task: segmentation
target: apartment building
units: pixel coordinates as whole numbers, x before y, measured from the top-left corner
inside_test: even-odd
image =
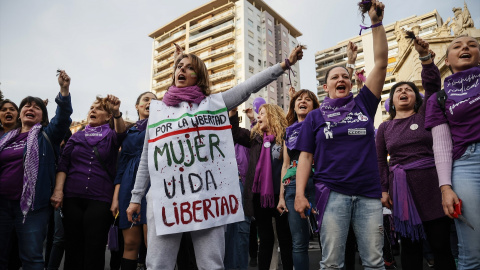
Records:
[[[298,43],[296,38],[302,36],[300,32],[265,3],[260,0],[215,0],[190,11],[156,30],[149,35],[153,40],[151,90],[161,98],[172,83],[174,42],[182,46],[186,53],[193,53],[200,57],[205,63],[209,73],[212,93],[218,93],[229,89],[268,67],[282,61]],[[288,75],[285,74],[251,97],[244,105],[240,106],[239,111],[247,107],[251,107],[253,101],[257,96],[265,99],[267,103],[280,105],[286,112],[289,103],[288,94],[289,85]],[[297,64],[293,68],[298,76],[292,78],[292,84],[296,89],[300,88],[299,68]],[[248,121],[242,121],[241,126],[249,127]],[[243,112],[239,116],[244,117]]]
[[[388,44],[388,63],[387,74],[382,94],[382,99],[376,119],[375,124],[377,126],[387,117],[387,113],[384,108],[384,103],[387,98],[391,87],[398,81],[400,81],[397,65],[401,59],[410,58],[414,59],[411,40],[405,38],[404,30],[410,30],[423,39],[428,39],[438,36],[437,28],[442,26],[443,20],[435,9],[434,11],[418,16],[414,15],[391,24],[384,26],[386,31]],[[320,51],[315,54],[316,74],[316,78],[318,82],[317,91],[317,95],[321,103],[327,94],[323,89],[324,79],[327,70],[333,66],[341,65],[345,66],[347,62],[347,47],[349,40],[357,45],[358,49],[357,59],[355,65],[355,70],[365,70],[367,78],[374,65],[373,52],[373,41],[371,31],[361,33],[362,35],[353,37],[339,42],[335,46]],[[411,65],[404,65],[405,68],[413,70],[413,64]],[[352,91],[355,95],[358,90],[355,86]],[[401,76],[401,80],[407,80],[412,79]],[[421,82],[418,82],[421,90]]]

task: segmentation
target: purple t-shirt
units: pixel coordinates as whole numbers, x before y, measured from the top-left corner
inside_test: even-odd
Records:
[[[374,117],[380,100],[374,96],[365,85],[354,99],[356,105],[348,115],[341,122],[325,122],[319,109],[314,110],[308,114],[301,128],[296,147],[297,150],[313,153],[315,166],[314,181],[323,183],[331,190],[347,195],[358,195],[376,198],[381,198],[381,190],[374,136]]]
[[[0,152],[0,196],[6,199],[13,200],[20,200],[21,195],[23,190],[23,177],[24,173],[23,164],[23,155],[26,142],[28,134],[28,132],[24,132],[26,133],[21,133],[7,146]]]
[[[65,197],[76,197],[108,202],[112,202],[114,188],[113,181],[109,176],[96,157],[92,146],[88,144],[85,138],[85,131],[79,131],[72,135],[64,148],[60,162],[58,166],[58,170],[67,174],[64,190]],[[113,130],[96,145],[101,159],[102,159],[109,171],[110,175],[115,176],[118,151],[126,133],[118,134]]]
[[[445,115],[442,111],[436,99],[436,95],[432,95],[427,102],[425,123],[425,127],[429,129],[447,122],[450,127],[453,143],[453,159],[455,160],[460,158],[470,144],[480,141],[480,96],[469,97],[457,103],[447,97],[445,104]]]

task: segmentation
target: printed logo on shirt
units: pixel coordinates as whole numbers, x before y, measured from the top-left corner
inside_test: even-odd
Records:
[[[366,135],[366,129],[364,128],[357,128],[353,129],[348,129],[348,135]]]
[[[364,122],[367,121],[368,121],[368,117],[360,113],[358,116],[358,118],[359,120]]]
[[[333,113],[326,116],[329,118],[334,117],[336,116],[339,116],[340,114],[340,112],[335,112],[337,113]]]
[[[324,133],[326,137],[326,139],[333,139],[333,133],[330,126],[330,122],[326,122],[327,126],[324,129]]]

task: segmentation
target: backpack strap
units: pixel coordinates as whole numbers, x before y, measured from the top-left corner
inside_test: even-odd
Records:
[[[113,180],[114,179],[113,177],[107,168],[104,162],[100,157],[98,150],[96,146],[93,147],[95,155],[97,159],[100,163],[102,167],[107,173],[109,177]]]
[[[441,90],[436,93],[437,104],[438,103],[440,107],[440,108],[445,115],[446,113],[446,101],[447,97],[446,93],[444,89]]]
[[[42,130],[42,133],[45,138],[52,149],[52,150],[54,154],[54,158],[56,166],[57,164],[58,156],[53,145],[50,140],[48,136],[44,130]]]

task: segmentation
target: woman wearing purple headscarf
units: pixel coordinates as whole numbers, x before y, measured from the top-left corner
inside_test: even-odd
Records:
[[[435,269],[444,269],[455,270],[455,264],[450,248],[450,220],[445,215],[442,208],[441,197],[432,149],[433,141],[431,133],[424,128],[426,102],[422,102],[422,98],[416,85],[411,82],[397,82],[391,89],[390,94],[389,109],[390,119],[379,126],[376,138],[377,154],[382,186],[382,202],[385,207],[393,209],[394,225],[396,233],[400,235],[402,248],[401,255],[402,267],[406,269],[423,269],[422,239],[426,237],[434,254]],[[416,37],[414,44],[422,62],[422,84],[425,90],[425,98],[427,99],[440,89],[441,80],[439,70],[433,62],[434,51],[429,51],[429,44],[421,39]],[[391,155],[388,163],[387,155]]]
[[[40,270],[44,268],[43,251],[43,243],[46,236],[48,223],[51,212],[49,200],[55,179],[55,168],[56,156],[59,151],[59,145],[68,129],[71,122],[70,116],[72,112],[71,101],[69,91],[70,77],[62,70],[57,78],[60,86],[60,91],[55,100],[58,105],[55,116],[49,122],[47,109],[42,99],[30,96],[23,99],[20,105],[20,127],[6,133],[0,139],[0,267],[8,266],[8,259],[10,238],[14,227],[17,232],[20,258],[24,269],[36,269]]]

